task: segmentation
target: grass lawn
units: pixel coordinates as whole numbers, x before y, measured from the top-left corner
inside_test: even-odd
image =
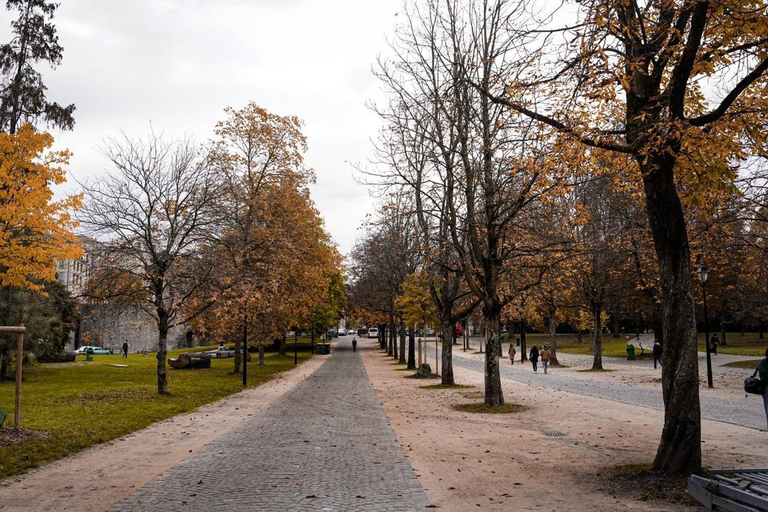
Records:
[[[19,473],[103,442],[114,439],[149,426],[154,422],[178,415],[242,390],[242,375],[232,375],[233,358],[213,359],[211,369],[177,370],[168,368],[168,384],[171,396],[157,395],[156,357],[151,353],[146,356],[134,353],[124,360],[120,355],[94,356],[94,362],[84,362],[85,356],[78,356],[76,362],[44,364],[24,368],[22,392],[21,424],[24,428],[49,432],[51,437],[16,445],[0,446],[0,478]],[[276,374],[294,368],[294,357],[267,352],[263,368],[258,366],[258,354],[252,353],[252,360],[248,367],[249,387],[257,386],[269,380]],[[14,385],[13,381],[0,384],[0,401],[7,414],[6,427],[13,424]],[[311,357],[308,351],[298,353],[300,363]],[[110,367],[110,363],[127,364],[128,368]],[[169,351],[169,357],[175,357],[184,350]]]
[[[727,335],[727,345],[723,347],[722,342],[718,347],[718,353],[722,354],[748,356],[765,357],[765,352],[768,347],[768,338],[759,339],[759,333],[747,333],[743,336],[739,333],[729,333]],[[698,351],[705,352],[705,346],[704,333],[699,333],[698,337],[699,341],[698,346]]]
[[[759,364],[762,360],[760,359],[754,359],[756,360],[737,361],[728,363],[721,366],[728,367],[741,368],[753,370],[757,368]]]

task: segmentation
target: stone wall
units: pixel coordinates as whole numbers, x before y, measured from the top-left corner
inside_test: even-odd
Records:
[[[79,346],[88,345],[99,346],[110,349],[115,353],[119,353],[124,341],[128,342],[130,353],[136,353],[145,351],[150,352],[157,351],[158,333],[154,319],[140,308],[133,306],[115,306],[92,304],[86,304],[81,306],[82,319],[79,330],[67,350],[73,350]],[[176,326],[169,331],[167,345],[168,349],[180,348],[186,346],[191,346],[195,340],[188,336],[186,326]]]

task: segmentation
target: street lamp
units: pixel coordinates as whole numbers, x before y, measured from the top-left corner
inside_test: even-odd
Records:
[[[298,324],[294,329],[294,364],[297,365],[298,363],[297,349],[298,329]]]
[[[713,388],[712,365],[711,366],[710,342],[708,328],[708,321],[706,297],[706,288],[705,284],[707,280],[709,272],[708,268],[702,264],[700,264],[697,270],[698,277],[702,284],[705,331],[705,343],[707,367],[707,374],[708,388]]]

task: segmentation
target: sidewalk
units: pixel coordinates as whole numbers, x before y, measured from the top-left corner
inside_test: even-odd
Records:
[[[247,510],[270,511],[318,510],[383,512],[425,510],[426,497],[391,428],[388,419],[375,395],[359,353],[351,351],[351,338],[338,342],[330,357],[317,371],[288,393],[238,427],[220,437],[113,507],[111,511],[180,511],[184,510],[217,511]]]

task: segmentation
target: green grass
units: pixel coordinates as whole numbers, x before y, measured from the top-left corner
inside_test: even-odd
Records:
[[[761,361],[761,359],[751,360],[739,361],[728,363],[721,366],[727,367],[740,368],[755,370]]]
[[[453,405],[453,409],[463,412],[475,413],[498,414],[518,413],[528,408],[527,407],[519,404],[514,404],[506,403],[501,406],[495,407],[486,407],[484,403],[480,402],[478,403],[456,404]]]
[[[727,345],[723,346],[721,338],[721,343],[718,347],[718,353],[722,354],[761,357],[765,357],[765,352],[768,347],[768,338],[759,339],[759,333],[747,333],[743,336],[739,333],[727,333]],[[699,333],[698,338],[698,351],[705,352],[705,346],[704,333]]]
[[[455,389],[474,388],[474,386],[470,385],[455,384],[451,385],[437,384],[432,384],[434,385],[419,386],[423,389]]]
[[[171,396],[157,395],[156,359],[154,355],[131,354],[126,360],[119,355],[94,356],[94,362],[84,362],[85,356],[78,356],[75,363],[57,363],[25,367],[22,389],[21,427],[49,432],[52,437],[18,445],[0,446],[0,478],[12,475],[144,428],[155,422],[183,413],[242,390],[242,375],[232,374],[233,358],[212,360],[211,368],[188,370],[168,369],[168,384]],[[249,387],[257,386],[269,380],[276,374],[294,368],[293,354],[284,357],[274,353],[266,354],[264,367],[258,367],[258,355],[253,353],[248,369]],[[5,423],[12,425],[14,397],[13,381],[0,384],[0,401],[9,416]],[[310,357],[309,351],[299,353],[300,363]],[[111,368],[110,364],[127,364],[128,368]],[[175,357],[184,350],[169,351],[169,357]]]

